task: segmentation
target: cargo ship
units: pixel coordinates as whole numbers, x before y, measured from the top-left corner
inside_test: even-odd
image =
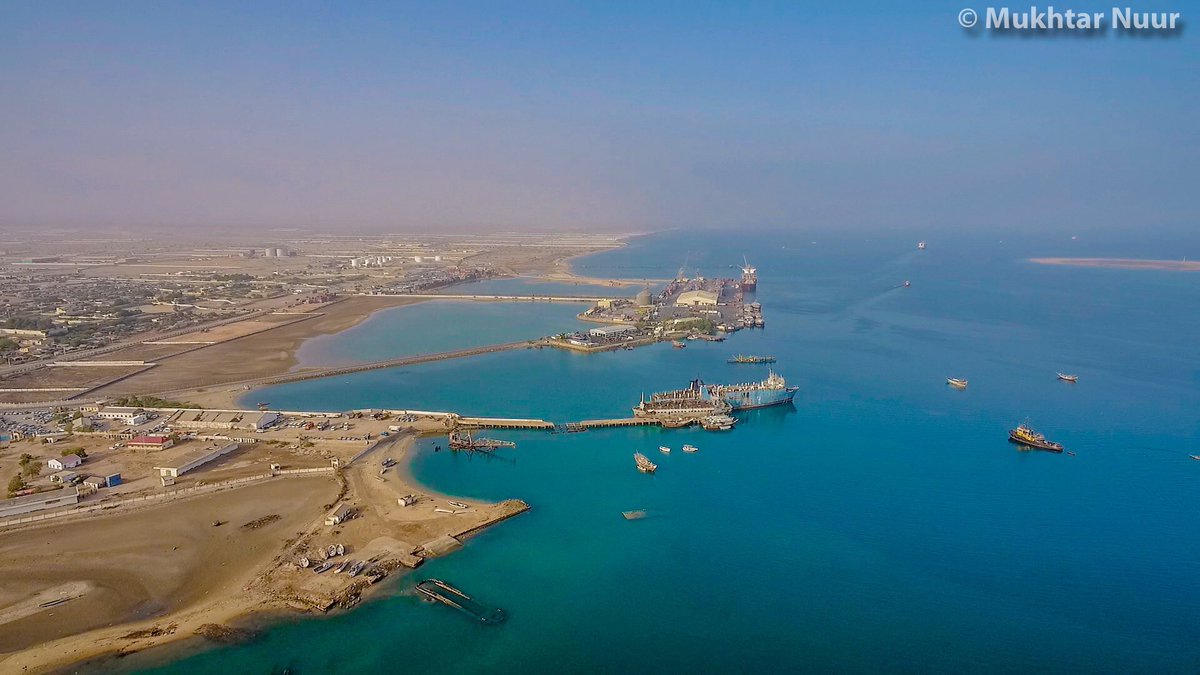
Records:
[[[749,265],[748,261],[744,257],[744,266],[741,268],[743,273],[739,288],[744,292],[752,292],[756,290],[757,282],[757,269]]]
[[[791,403],[799,387],[787,385],[784,378],[772,370],[767,378],[760,382],[726,385],[709,385],[704,389],[708,398],[726,403],[733,411],[753,409]]]
[[[1025,424],[1022,424],[1009,432],[1009,441],[1022,445],[1042,450],[1058,453],[1063,453],[1063,445],[1047,440],[1043,434],[1034,431]]]
[[[632,409],[634,417],[659,417],[674,420],[686,418],[694,419],[728,412],[732,409],[726,402],[708,397],[705,392],[703,383],[699,380],[693,380],[688,388],[654,394],[648,399],[643,395],[638,405]]]
[[[738,355],[727,360],[727,363],[734,364],[768,364],[776,362],[776,358],[772,356],[750,356]]]

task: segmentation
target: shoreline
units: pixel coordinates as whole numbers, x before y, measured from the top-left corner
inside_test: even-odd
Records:
[[[1082,258],[1060,257],[1040,257],[1026,259],[1030,262],[1041,265],[1065,266],[1114,269],[1139,270],[1178,271],[1200,271],[1200,261],[1123,258]]]
[[[209,600],[212,589],[205,589],[200,601],[144,619],[115,618],[104,625],[0,655],[0,664],[24,672],[109,672],[120,662],[122,671],[162,666],[214,648],[258,639],[262,634],[285,622],[337,616],[355,610],[362,602],[376,602],[400,595],[399,590],[415,567],[397,563],[384,578],[353,591],[352,601],[345,608],[337,605],[324,612],[298,607],[296,602],[280,594],[280,582],[273,576],[287,573],[291,549],[306,539],[325,532],[322,509],[319,517],[269,551],[274,557],[232,574],[236,584],[226,583],[226,591]],[[399,494],[420,494],[425,501],[454,500],[468,504],[480,514],[491,512],[482,522],[464,521],[449,529],[460,533],[447,535],[463,541],[528,509],[503,508],[515,500],[489,502],[445,494],[416,480],[411,469],[420,440],[443,435],[435,432],[407,433],[375,446],[363,458],[385,452],[398,461],[386,486],[371,486],[366,462],[348,467],[341,480],[363,505],[365,521],[383,505],[365,494],[373,490]],[[87,520],[82,526],[95,526],[100,520]],[[436,558],[454,551],[458,547],[437,553]],[[404,514],[420,518],[416,510]],[[121,513],[99,518],[120,518]]]

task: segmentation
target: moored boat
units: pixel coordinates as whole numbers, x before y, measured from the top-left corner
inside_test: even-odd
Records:
[[[1078,375],[1065,374],[1061,372],[1057,372],[1057,378],[1060,380],[1072,383],[1076,383],[1078,380]]]
[[[644,473],[654,473],[658,466],[652,462],[644,455],[640,453],[635,453],[634,456],[636,465],[638,470]]]
[[[681,349],[687,346],[685,342],[678,340],[672,340],[672,346],[677,349]]]
[[[688,453],[696,453],[699,449],[695,446],[690,444],[686,444],[682,446],[683,452]]]
[[[1044,435],[1033,430],[1025,424],[1022,424],[1009,432],[1009,441],[1032,448],[1058,453],[1063,453],[1063,445],[1047,440]]]
[[[670,454],[671,452],[671,448],[666,446],[659,446],[659,451],[663,454]]]
[[[728,415],[711,415],[700,420],[703,429],[710,431],[723,431],[732,429],[737,420],[733,417]]]
[[[964,379],[952,378],[947,378],[947,384],[956,388],[961,389],[965,389],[968,385],[968,381]]]
[[[768,364],[777,362],[775,356],[747,356],[739,354],[727,360],[727,363],[734,364]]]
[[[787,385],[786,380],[771,369],[767,379],[758,382],[724,385],[710,385],[702,387],[709,398],[727,403],[733,411],[753,409],[791,403],[799,387]]]

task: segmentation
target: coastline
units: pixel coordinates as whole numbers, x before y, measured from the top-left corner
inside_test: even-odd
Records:
[[[345,597],[347,608],[332,607],[326,612],[301,607],[286,591],[292,587],[279,579],[295,576],[289,550],[305,540],[326,531],[321,519],[327,508],[318,505],[315,516],[301,532],[276,541],[252,557],[254,562],[235,570],[224,562],[215,568],[226,575],[216,588],[205,588],[195,601],[141,620],[131,611],[109,618],[104,625],[25,647],[0,656],[3,668],[31,672],[110,671],[117,660],[137,654],[130,666],[160,665],[225,644],[252,641],[261,632],[289,620],[333,616],[350,611],[361,601],[371,602],[394,596],[405,578],[414,570],[417,563],[389,565],[390,573],[378,583],[364,584]],[[364,515],[349,522],[384,518],[396,525],[396,508],[387,506],[400,494],[419,494],[426,503],[453,499],[476,510],[473,519],[427,515],[421,510],[398,511],[409,519],[399,521],[400,526],[433,521],[433,528],[461,541],[528,509],[524,502],[509,500],[493,503],[448,495],[424,486],[413,477],[411,467],[418,439],[442,435],[437,433],[403,434],[374,447],[367,455],[386,453],[397,461],[384,485],[366,479],[374,474],[367,463],[347,467],[344,483],[363,505]],[[40,634],[56,621],[52,613],[44,610],[24,627],[31,635]],[[115,514],[59,526],[99,528],[124,515]],[[382,540],[403,545],[384,536],[375,536],[379,523],[368,523],[371,542],[357,545],[368,552]],[[208,511],[191,502],[203,500],[203,496],[164,505],[200,511],[208,518]],[[286,483],[279,488],[290,500],[294,491]],[[135,514],[147,519],[159,511],[153,509]],[[186,589],[200,592],[183,583],[175,594],[186,595]],[[31,531],[35,535],[46,533],[52,526]],[[261,510],[256,500],[242,500]],[[457,547],[437,552],[438,556],[454,551]],[[335,481],[327,481],[326,488],[333,489]]]

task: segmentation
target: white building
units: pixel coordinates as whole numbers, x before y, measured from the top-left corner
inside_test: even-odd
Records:
[[[213,445],[178,456],[174,461],[165,466],[158,466],[154,467],[162,477],[176,478],[203,465],[227,454],[234,452],[240,447],[238,443],[231,442],[223,445]]]
[[[70,454],[59,458],[53,458],[47,461],[48,468],[54,471],[59,472],[77,467],[83,463],[83,459],[77,455]]]
[[[593,328],[588,331],[589,335],[596,337],[612,337],[627,333],[633,333],[637,330],[636,326],[630,325],[615,325]]]
[[[69,488],[9,499],[0,500],[0,518],[12,517],[34,512],[66,506],[73,506],[79,502],[79,493],[77,489]]]
[[[714,306],[717,304],[717,294],[713,292],[698,290],[682,292],[675,301],[676,306],[703,306],[701,305]]]
[[[144,411],[138,408],[124,407],[105,407],[95,413],[95,416],[101,419],[107,419],[118,420],[128,425],[139,425],[145,423],[148,419]]]

